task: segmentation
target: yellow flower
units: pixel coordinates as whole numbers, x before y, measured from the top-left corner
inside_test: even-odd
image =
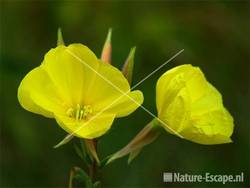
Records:
[[[27,74],[22,81],[18,89],[18,99],[23,108],[31,112],[42,115],[49,118],[55,118],[58,123],[65,131],[79,137],[91,139],[101,136],[110,129],[114,118],[126,116],[133,112],[143,101],[143,94],[139,91],[130,91],[129,83],[119,70],[109,64],[104,63],[96,57],[92,51],[82,44],[72,44],[68,46],[61,45],[51,50],[46,54],[44,59],[40,66],[34,69]],[[128,94],[123,96],[122,92]]]
[[[208,82],[200,69],[189,65],[183,65],[174,68],[168,71],[160,77],[157,83],[156,93],[157,99],[156,97],[158,115],[159,119],[163,121],[166,125],[162,125],[168,132],[181,135],[186,139],[201,144],[219,144],[233,142],[230,138],[232,134],[234,125],[232,116],[230,114],[223,105],[221,94]]]

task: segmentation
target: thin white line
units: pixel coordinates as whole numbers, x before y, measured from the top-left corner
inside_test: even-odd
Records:
[[[109,80],[95,70],[84,61],[77,56],[69,50],[66,51],[85,65],[90,69],[93,71],[99,76],[111,85],[116,89],[123,94],[123,95],[119,97],[123,97],[124,95],[131,99],[131,100],[143,109],[148,113],[159,121],[163,124],[179,137],[183,138],[183,136],[182,136],[170,127],[167,125],[161,120],[152,113],[146,108],[140,104],[131,97],[124,92],[119,88],[115,85]],[[98,115],[99,115],[105,111],[103,110],[98,113],[91,119],[87,122],[87,124],[91,121]],[[77,130],[70,134],[72,135],[76,132],[80,130],[85,124],[81,126],[77,129]],[[114,100],[112,104],[111,102],[111,105],[108,105],[108,109],[114,102]],[[177,53],[179,54],[182,52]],[[159,70],[159,69],[160,68],[156,69]],[[177,56],[176,54],[175,57]],[[135,84],[138,85],[140,84]],[[171,59],[173,59],[172,57]],[[164,64],[166,64],[165,62]],[[155,70],[154,72],[156,72]],[[130,92],[129,90],[128,92]],[[116,103],[116,100],[115,101]]]
[[[152,72],[140,81],[138,83],[131,87],[131,91],[132,90],[136,87],[138,86],[147,79],[159,70],[164,66],[167,64],[176,57],[184,51],[184,49],[183,49],[178,52],[168,60],[165,62]]]

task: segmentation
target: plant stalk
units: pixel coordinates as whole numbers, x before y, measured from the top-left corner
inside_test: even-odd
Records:
[[[91,178],[92,182],[95,182],[97,177],[97,162],[94,158],[92,163],[89,167],[89,175]],[[93,142],[94,146],[96,152],[97,150],[97,140],[95,139],[93,139]]]

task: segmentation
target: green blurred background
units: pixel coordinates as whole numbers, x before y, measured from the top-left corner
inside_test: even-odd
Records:
[[[131,164],[127,165],[127,158],[120,159],[104,169],[101,175],[103,187],[199,187],[249,187],[249,163],[250,139],[249,115],[250,109],[249,93],[250,78],[249,80],[250,60],[249,52],[250,42],[250,1],[170,1],[166,2],[160,1],[124,1],[120,2],[110,1],[17,1],[1,1],[1,139],[1,169],[0,186],[5,187],[65,187],[68,183],[69,170],[73,166],[81,166],[82,162],[75,153],[73,146],[75,140],[58,149],[52,149],[53,145],[59,142],[66,134],[56,123],[54,119],[47,119],[41,116],[30,113],[21,108],[17,100],[16,94],[19,83],[26,73],[41,63],[44,54],[51,48],[56,46],[56,35],[58,26],[62,28],[64,39],[67,44],[78,42],[85,44],[99,56],[109,27],[113,28],[112,42],[113,46],[113,66],[121,67],[131,47],[137,46],[133,84],[135,84],[181,49],[186,49],[183,53],[137,88],[144,92],[145,99],[144,106],[156,114],[155,101],[155,84],[160,75],[167,70],[177,65],[189,63],[201,67],[207,78],[223,94],[225,106],[229,109],[235,120],[235,128],[233,136],[234,143],[230,144],[210,146],[198,145],[166,133],[145,149]],[[114,152],[127,143],[152,117],[140,108],[130,116],[116,120],[111,131],[100,139],[98,148],[100,157],[104,157]],[[217,174],[234,174],[245,173],[245,179],[244,183],[222,185],[222,184],[195,183],[191,184],[167,184],[162,181],[163,172],[176,172],[198,174],[206,172]]]

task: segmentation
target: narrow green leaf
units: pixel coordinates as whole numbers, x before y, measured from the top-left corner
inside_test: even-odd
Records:
[[[134,59],[136,47],[135,47],[131,48],[131,49],[127,58],[127,59],[124,64],[122,70],[123,75],[126,77],[130,85],[131,85],[132,81],[133,72],[134,64]]]
[[[101,160],[99,167],[100,169],[104,167],[104,165],[105,167],[107,163],[112,156],[113,155],[110,155]]]
[[[78,156],[83,160],[85,160],[85,157],[82,152],[80,148],[75,144],[74,143],[74,148]]]
[[[101,184],[101,183],[102,182],[98,181],[94,183],[93,186],[95,188],[100,188]]]
[[[62,34],[61,28],[58,28],[57,37],[57,46],[62,45],[64,45],[64,42]]]
[[[81,182],[85,185],[83,186],[87,188],[92,188],[94,187],[92,183],[91,179],[86,172],[82,169],[78,167],[74,167],[75,175],[74,174],[74,179],[79,182]]]

